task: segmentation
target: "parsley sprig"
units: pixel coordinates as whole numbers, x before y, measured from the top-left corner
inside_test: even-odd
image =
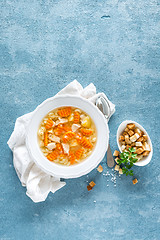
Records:
[[[133,147],[128,149],[130,150],[127,152],[122,152],[120,155],[120,159],[117,160],[118,164],[122,166],[123,175],[124,174],[126,174],[126,176],[131,175],[129,176],[133,176],[133,170],[130,170],[135,162],[137,162],[138,159],[136,158],[137,154],[133,152],[135,152],[135,150]]]

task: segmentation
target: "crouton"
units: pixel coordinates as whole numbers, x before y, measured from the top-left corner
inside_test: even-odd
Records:
[[[122,134],[123,136],[128,135],[128,134],[125,130]]]
[[[131,142],[128,134],[126,135],[125,136],[125,141],[127,144],[131,144]]]
[[[89,184],[92,188],[96,185],[92,180]]]
[[[150,145],[146,142],[145,141],[143,145],[144,151],[151,151]]]
[[[135,142],[132,142],[131,145],[131,147],[134,147],[135,146]]]
[[[141,161],[143,157],[142,153],[141,155],[138,155],[134,158],[139,159],[136,161]]]
[[[134,134],[134,135],[130,137],[130,141],[133,142],[134,142],[141,136],[137,133]]]
[[[113,154],[113,156],[118,157],[120,153],[119,151],[115,150]]]
[[[128,132],[129,136],[130,136],[134,135],[134,131],[133,130],[129,130]]]
[[[144,151],[143,154],[144,157],[149,155],[150,151]]]
[[[99,173],[100,171],[100,173],[103,172],[103,168],[100,164],[97,169]]]
[[[132,180],[132,181],[134,185],[139,182],[138,181],[136,178],[135,178],[136,179]]]
[[[139,147],[143,146],[141,142],[135,142],[135,146]]]
[[[88,192],[89,191],[93,189],[92,188],[89,184],[87,187]]]
[[[122,141],[124,141],[124,136],[120,135],[119,139],[120,143]]]
[[[120,166],[119,165],[115,165],[115,166],[114,170],[117,171],[119,171]]]
[[[123,174],[123,172],[121,168],[119,168],[119,174]]]
[[[133,130],[135,128],[135,124],[133,123],[129,123],[131,124],[127,124],[127,128]]]
[[[148,140],[148,136],[147,135],[143,135],[143,141],[147,141]]]
[[[118,162],[119,158],[117,158],[119,157],[115,158],[115,161],[118,165]]]
[[[138,154],[140,154],[144,152],[144,149],[143,148],[140,148],[136,149],[135,153]]]
[[[141,136],[142,136],[142,132],[139,128],[135,128],[135,133],[137,133]]]
[[[137,142],[143,142],[144,141],[143,137],[141,137],[137,139]]]
[[[126,145],[126,149],[129,150],[130,147],[131,149],[131,145]]]
[[[124,151],[126,147],[125,145],[122,145],[121,148],[122,151]]]
[[[129,128],[126,127],[124,131],[127,132],[129,131]]]

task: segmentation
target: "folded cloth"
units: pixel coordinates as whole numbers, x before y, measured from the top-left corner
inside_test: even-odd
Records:
[[[14,130],[10,138],[7,142],[10,148],[13,152],[13,163],[18,176],[21,182],[22,186],[26,186],[27,189],[26,194],[35,202],[41,202],[45,200],[50,192],[54,193],[61,188],[67,183],[60,181],[60,179],[49,175],[42,171],[34,162],[31,158],[27,150],[25,141],[26,135],[26,130],[32,116],[33,112],[20,116],[16,121]],[[93,103],[96,101],[97,97],[103,94],[107,98],[104,93],[100,93],[96,94],[96,90],[95,86],[91,83],[85,88],[82,87],[80,83],[76,80],[75,80],[69,84],[56,95],[68,94],[75,95],[79,95],[87,99]],[[111,116],[115,110],[115,105],[108,100],[111,110]]]

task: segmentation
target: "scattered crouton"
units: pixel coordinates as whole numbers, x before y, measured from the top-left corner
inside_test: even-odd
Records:
[[[92,187],[89,185],[87,185],[87,189],[88,191],[92,190]]]
[[[133,130],[129,130],[128,133],[130,137],[134,135],[134,131]]]
[[[100,173],[103,172],[103,168],[100,164],[97,169],[99,173],[100,171]]]
[[[133,129],[135,128],[135,124],[133,123],[129,123],[131,124],[127,124],[127,128],[132,130]]]
[[[118,162],[119,158],[117,157],[116,156],[115,161],[118,165]]]
[[[132,144],[131,142],[131,147],[134,147],[135,146],[135,142],[133,142]]]
[[[115,165],[115,166],[114,170],[117,171],[119,171],[120,167],[119,165]]]
[[[119,168],[119,174],[123,174],[123,172],[121,168]]]
[[[115,150],[113,154],[113,156],[118,157],[120,153],[119,151]]]
[[[136,179],[132,180],[132,181],[134,185],[139,182],[138,181],[136,178],[135,178]]]
[[[119,139],[120,143],[122,141],[124,141],[124,136],[120,135]]]
[[[89,184],[92,188],[96,185],[94,182],[95,181],[91,181]]]

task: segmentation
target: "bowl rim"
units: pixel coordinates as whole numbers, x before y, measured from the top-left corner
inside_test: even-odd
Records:
[[[142,160],[138,162],[134,163],[134,165],[139,166],[145,166],[150,163],[151,160],[153,155],[153,148],[151,140],[149,135],[145,129],[137,122],[132,120],[124,120],[119,126],[117,130],[117,144],[120,151],[121,153],[122,151],[120,147],[119,141],[120,131],[122,132],[125,128],[128,123],[133,123],[138,127],[147,135],[149,144],[151,148],[151,151],[149,155],[147,156]],[[123,125],[123,130],[121,130],[121,129]]]
[[[71,178],[75,178],[80,177],[88,173],[94,169],[102,160],[103,159],[108,148],[109,138],[109,130],[107,122],[104,116],[98,108],[90,101],[86,99],[81,96],[79,96],[68,94],[65,94],[61,95],[57,95],[53,97],[47,99],[40,104],[35,110],[28,125],[26,133],[26,146],[28,150],[29,154],[33,160],[40,168],[41,169],[48,174],[49,174],[55,177],[62,178],[66,178],[64,179]],[[102,154],[99,154],[98,158],[92,162],[88,168],[84,169],[83,172],[76,174],[77,173],[73,173],[69,175],[64,174],[60,175],[54,172],[54,173],[48,169],[45,169],[47,168],[38,162],[40,161],[36,159],[35,155],[31,149],[30,142],[30,134],[31,124],[33,120],[36,116],[37,112],[41,111],[41,108],[44,107],[45,104],[48,104],[48,102],[60,99],[62,100],[63,99],[65,100],[65,98],[72,99],[77,99],[81,101],[85,104],[89,106],[98,114],[101,119],[103,123],[104,131],[106,137],[103,140],[103,146],[105,146],[105,148],[103,147],[104,148],[99,151]],[[82,162],[84,162],[91,157],[95,151],[93,150],[92,154],[85,160]],[[64,102],[63,106],[70,106],[66,104],[65,105],[65,101]],[[96,127],[97,129],[97,126],[94,120],[92,119],[93,120]],[[83,110],[83,106],[81,107],[77,107],[80,108]],[[51,111],[50,109],[45,115]],[[81,164],[81,163],[77,164],[75,165],[77,166]],[[59,107],[57,106],[58,107],[53,108],[53,110],[55,109]],[[75,105],[72,107],[76,107],[76,105],[72,104]],[[58,106],[60,107],[62,107],[62,105]],[[47,159],[43,156],[45,159],[46,160]],[[69,166],[70,168],[73,166]],[[86,113],[88,112],[86,111],[85,111]]]

